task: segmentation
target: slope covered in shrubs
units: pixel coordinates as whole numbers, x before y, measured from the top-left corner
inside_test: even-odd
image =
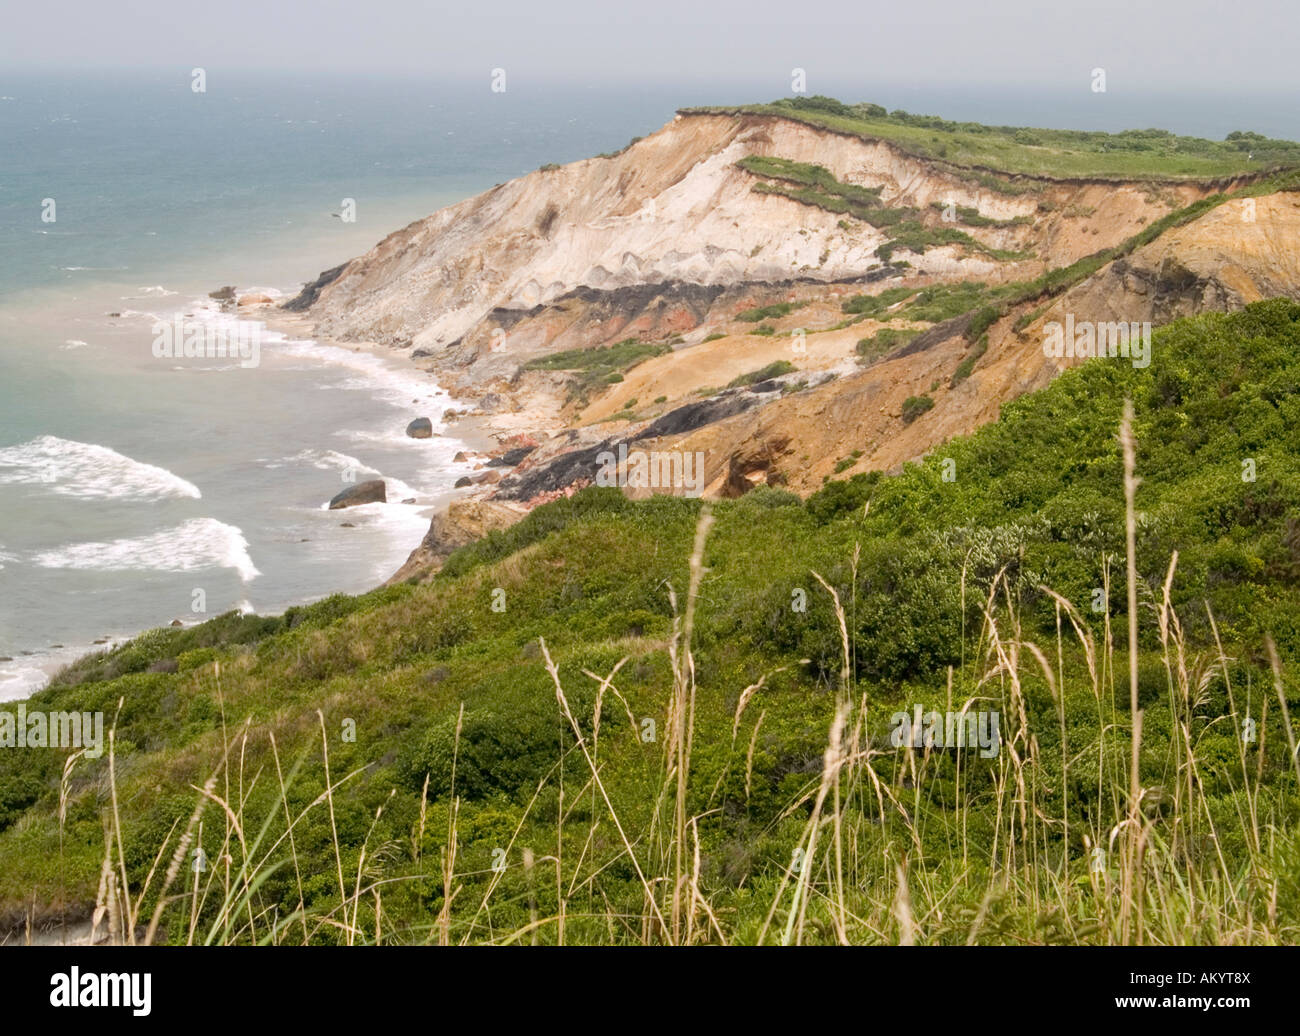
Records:
[[[103,710],[115,742],[98,760],[50,750],[0,752],[0,904],[14,927],[37,900],[41,916],[83,915],[107,895],[127,930],[161,912],[157,938],[173,941],[930,941],[1295,941],[1300,923],[1300,772],[1293,753],[1298,695],[1291,674],[1300,643],[1300,304],[1272,300],[1235,314],[1195,317],[1156,331],[1150,367],[1097,359],[1004,408],[1000,420],[889,477],[875,472],[832,483],[806,501],[772,488],[708,506],[680,497],[631,502],[614,490],[588,489],[456,553],[434,581],[324,601],[277,618],[223,616],[193,630],[160,630],[68,670],[28,708]],[[1123,455],[1117,433],[1126,397],[1135,409],[1140,799],[1131,800]],[[1001,714],[1001,752],[907,750],[890,741],[894,712],[961,707]],[[209,867],[165,872],[201,844]],[[1255,741],[1240,736],[1246,717],[1259,725]],[[1140,852],[1122,832],[1143,831]]]

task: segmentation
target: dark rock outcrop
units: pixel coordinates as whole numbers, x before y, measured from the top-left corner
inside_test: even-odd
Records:
[[[528,501],[540,495],[560,490],[575,484],[586,484],[593,481],[598,470],[597,458],[603,451],[617,451],[617,440],[609,439],[594,446],[562,453],[550,461],[522,473],[517,473],[502,482],[495,495],[497,499]]]
[[[616,452],[621,441],[629,443],[680,435],[733,416],[760,404],[761,400],[746,392],[736,391],[709,399],[692,402],[677,408],[652,422],[644,429],[624,439],[608,439],[593,445],[564,452],[523,472],[517,472],[501,482],[494,498],[525,501],[575,485],[584,485],[593,481],[599,468],[598,458],[604,451]]]
[[[219,303],[222,311],[230,311],[234,305],[236,288],[233,286],[224,286],[216,291],[209,293],[209,297]]]
[[[675,409],[657,419],[632,438],[639,440],[679,435],[733,416],[757,404],[757,400],[744,393],[728,393],[723,395],[690,403]]]
[[[321,273],[315,281],[305,285],[300,293],[292,299],[283,304],[282,308],[291,311],[304,311],[311,307],[317,300],[321,291],[340,277],[348,263],[344,263],[336,267]]]
[[[525,446],[506,451],[499,457],[488,460],[488,467],[515,467],[537,448]]]
[[[377,502],[386,503],[386,483],[381,479],[366,481],[345,489],[333,497],[329,504],[329,509],[337,509]]]

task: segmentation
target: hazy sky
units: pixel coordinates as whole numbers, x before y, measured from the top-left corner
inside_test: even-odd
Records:
[[[1066,6],[1057,0],[820,0],[816,3],[712,0],[460,0],[455,3],[399,0],[223,0],[218,3],[183,0],[42,0],[38,3],[5,3],[0,41],[0,71],[115,66],[159,68],[256,69],[367,74],[394,72],[444,79],[486,77],[493,67],[505,67],[516,87],[530,80],[598,84],[725,82],[760,90],[763,97],[788,94],[791,68],[806,68],[810,93],[850,84],[913,80],[939,87],[1016,87],[1031,91],[1087,91],[1092,68],[1106,68],[1110,93],[1297,93],[1296,38],[1300,25],[1300,0],[1095,0]]]

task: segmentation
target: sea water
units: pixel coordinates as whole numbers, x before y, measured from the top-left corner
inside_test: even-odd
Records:
[[[421,540],[432,508],[470,467],[452,462],[461,445],[438,418],[455,401],[406,359],[269,333],[261,334],[258,363],[157,357],[151,349],[159,322],[229,320],[208,293],[226,285],[283,299],[326,268],[362,253],[389,233],[442,207],[549,162],[563,162],[618,148],[672,118],[673,98],[517,90],[509,95],[409,81],[377,83],[209,77],[203,94],[193,93],[188,69],[169,75],[0,78],[0,658],[0,700],[23,697],[42,686],[51,671],[95,646],[179,619],[187,624],[235,608],[267,614],[335,592],[364,592],[390,576]],[[349,481],[383,477],[389,502],[329,512],[325,506]],[[403,431],[415,416],[430,416],[439,435],[416,441]],[[338,218],[350,198],[356,221]]]

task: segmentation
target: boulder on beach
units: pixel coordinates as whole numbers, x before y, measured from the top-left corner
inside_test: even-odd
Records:
[[[472,483],[471,479],[467,476],[463,476],[454,483],[454,488],[462,488],[471,485]]]
[[[422,439],[432,438],[433,432],[432,421],[426,417],[420,417],[410,422],[406,429],[406,435],[413,438]]]
[[[466,463],[469,459],[465,451],[458,451],[453,458],[453,463]]]
[[[237,307],[272,304],[274,301],[269,295],[257,293],[243,295],[239,297],[237,303]]]
[[[499,470],[488,470],[472,478],[473,484],[480,485],[494,484],[500,481],[502,476]]]
[[[386,484],[381,478],[367,481],[346,488],[332,498],[329,503],[329,509],[337,509],[377,502],[386,504]]]

